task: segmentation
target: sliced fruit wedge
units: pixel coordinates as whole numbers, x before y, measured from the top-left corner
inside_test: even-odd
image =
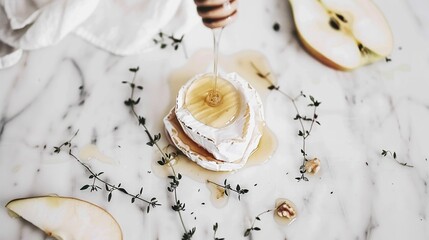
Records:
[[[389,26],[383,15],[371,0],[289,0],[291,5],[295,23],[300,39],[307,50],[316,58],[323,63],[336,69],[345,70],[351,70],[363,65],[371,63],[389,55],[393,48],[393,37]]]
[[[98,206],[88,202],[74,198],[53,196],[44,196],[40,197],[36,197],[17,199],[10,201],[6,206],[12,213],[18,215],[42,230],[48,235],[57,239],[68,240],[122,240],[122,234],[121,228],[114,218],[106,211]]]

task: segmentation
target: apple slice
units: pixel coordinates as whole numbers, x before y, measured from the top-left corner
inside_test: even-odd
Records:
[[[122,239],[122,232],[120,227],[114,218],[106,211],[98,206],[88,202],[74,198],[53,196],[42,196],[29,198],[17,199],[10,201],[6,206],[9,210],[33,224],[42,230],[48,235],[57,239],[68,240],[118,240]]]
[[[383,15],[371,0],[289,0],[291,5],[295,23],[300,39],[306,49],[316,58],[323,63],[336,69],[345,70],[350,70],[375,61],[387,56],[391,53],[393,46],[393,37],[390,28]]]

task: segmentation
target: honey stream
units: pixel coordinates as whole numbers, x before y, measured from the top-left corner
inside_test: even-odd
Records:
[[[219,92],[217,87],[219,75],[218,67],[218,63],[219,47],[221,37],[223,30],[223,26],[222,28],[212,29],[213,41],[213,59],[214,57],[213,65],[214,83],[214,87],[207,92],[206,101],[207,104],[212,107],[217,107],[222,102],[224,95],[220,92]]]

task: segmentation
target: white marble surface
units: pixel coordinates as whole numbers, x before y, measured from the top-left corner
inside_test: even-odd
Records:
[[[229,239],[243,239],[243,233],[257,214],[271,208],[278,197],[290,198],[296,205],[299,213],[297,220],[288,226],[276,224],[271,214],[264,215],[258,225],[262,230],[252,234],[252,239],[429,239],[429,147],[427,139],[429,132],[429,76],[429,35],[428,2],[420,0],[376,0],[391,25],[395,40],[395,48],[391,56],[392,62],[382,61],[351,72],[340,72],[328,68],[316,61],[303,50],[294,36],[289,7],[286,1],[276,0],[263,1],[241,0],[239,20],[224,31],[221,47],[221,53],[229,54],[242,50],[258,50],[266,56],[282,89],[293,95],[302,90],[314,96],[323,103],[319,109],[321,126],[316,127],[308,143],[308,151],[322,160],[322,170],[308,182],[297,182],[294,178],[299,175],[300,155],[300,139],[296,136],[297,122],[292,120],[295,114],[292,104],[278,92],[272,92],[268,97],[265,106],[267,123],[275,132],[279,146],[273,158],[265,164],[247,168],[227,178],[233,184],[238,184],[251,190],[239,202],[234,194],[223,208],[217,208],[211,203],[209,191],[205,184],[197,182],[185,175],[178,189],[179,199],[187,204],[184,219],[188,228],[195,226],[197,230],[193,239],[213,239],[212,224],[219,222],[218,237]],[[18,65],[0,72],[0,205],[4,206],[10,199],[40,195],[55,194],[81,198],[106,208],[120,223],[125,239],[181,239],[182,229],[177,214],[171,210],[172,196],[167,190],[168,180],[155,174],[151,166],[161,155],[146,145],[147,137],[122,102],[129,96],[129,89],[120,82],[131,80],[130,67],[141,66],[137,82],[145,87],[136,110],[147,118],[147,126],[155,132],[163,132],[162,119],[174,101],[168,86],[168,75],[187,61],[181,51],[159,50],[132,57],[119,57],[100,50],[75,36],[69,36],[56,46],[26,53]],[[78,128],[80,132],[73,141],[76,152],[91,143],[116,163],[112,164],[94,160],[89,162],[95,171],[104,171],[109,181],[122,184],[135,193],[143,185],[145,198],[156,196],[163,205],[154,209],[148,214],[141,210],[144,204],[131,204],[128,197],[116,193],[108,204],[105,191],[91,192],[79,190],[82,185],[89,183],[87,172],[65,153],[53,154],[53,147],[69,139]],[[0,211],[0,239],[45,239],[44,234],[29,224],[9,217],[4,207]],[[186,37],[185,42],[189,54],[211,46],[211,32],[197,25]],[[380,156],[382,148],[397,152],[399,160],[411,164],[414,168],[403,167],[391,159]],[[279,32],[273,32],[272,24],[279,21],[281,28]]]

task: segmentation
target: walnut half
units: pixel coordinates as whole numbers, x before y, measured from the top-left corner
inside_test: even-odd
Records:
[[[276,208],[276,212],[279,217],[288,219],[292,219],[296,217],[296,212],[293,206],[289,203],[285,201]]]
[[[318,158],[314,158],[314,159],[306,161],[304,166],[307,173],[312,174],[316,174],[320,169],[320,165],[321,163],[319,159]]]

